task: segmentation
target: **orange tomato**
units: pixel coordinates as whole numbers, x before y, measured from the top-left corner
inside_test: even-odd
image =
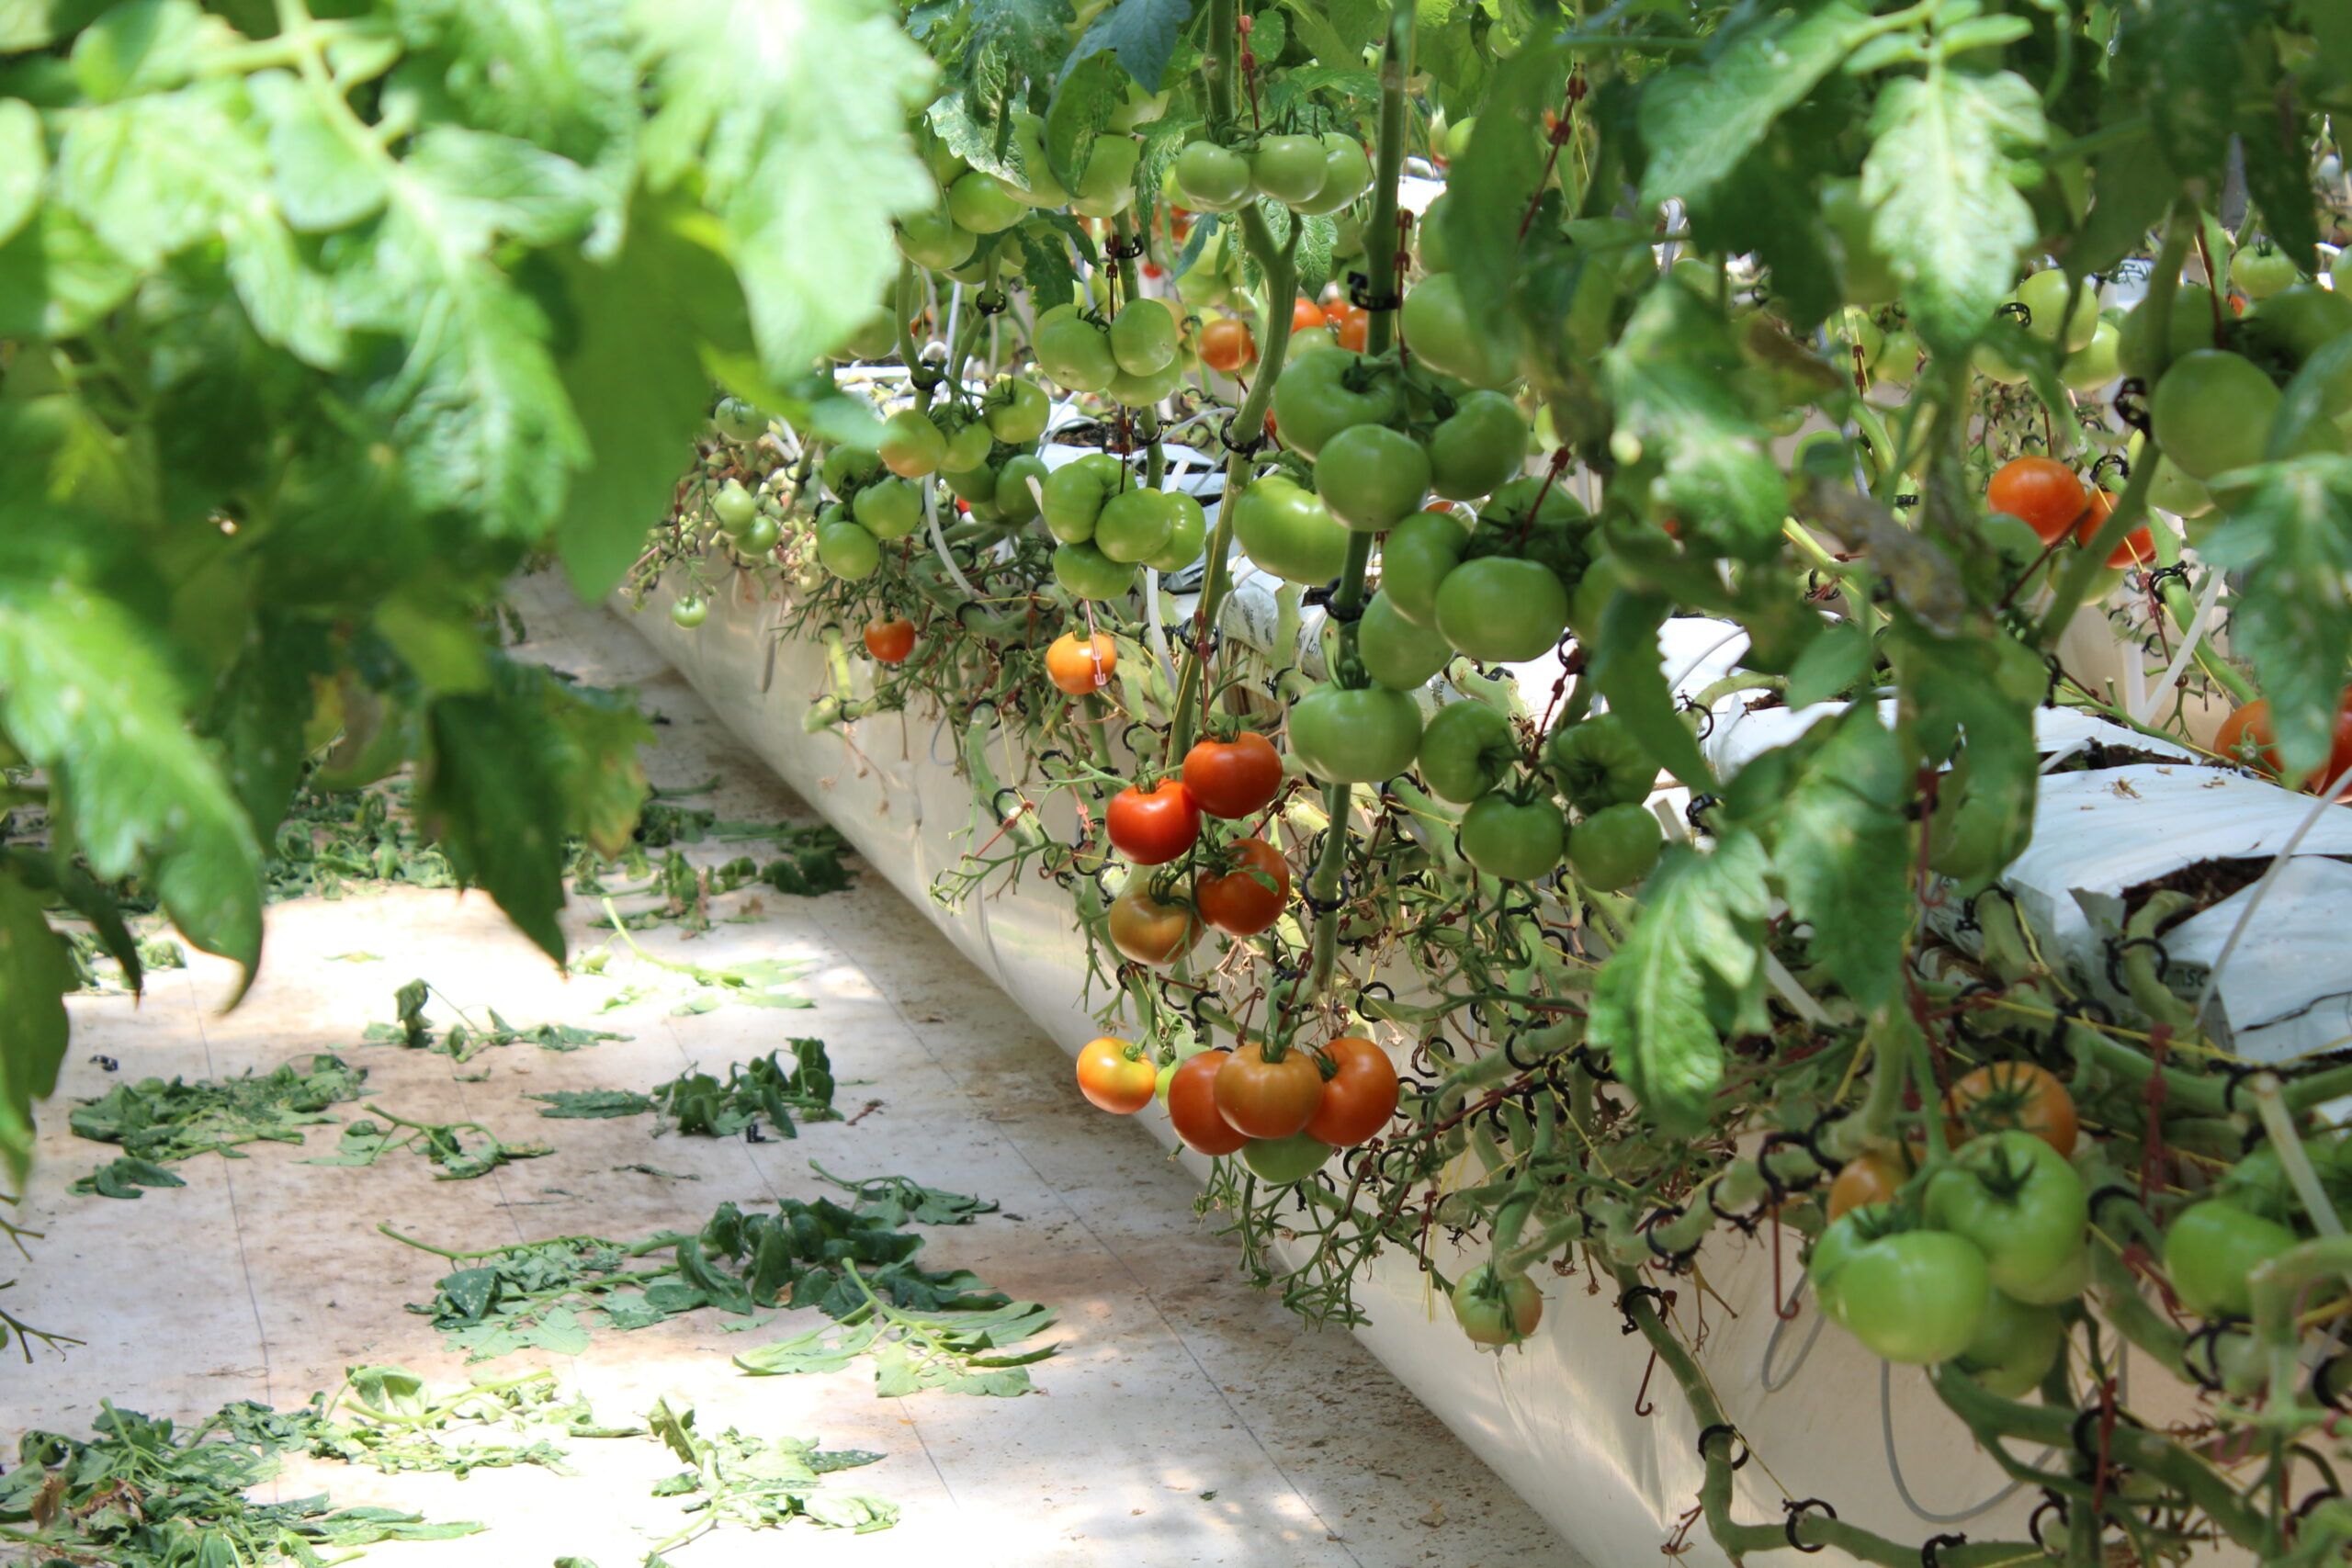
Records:
[[[1097,632],[1082,642],[1077,633],[1065,633],[1049,646],[1046,659],[1048,676],[1058,689],[1072,695],[1088,695],[1107,683],[1118,664],[1115,648],[1110,636]]]
[[[1213,370],[1230,375],[1252,362],[1256,356],[1256,344],[1248,326],[1238,320],[1221,318],[1205,323],[1200,333],[1199,353],[1202,362]]]
[[[1966,1136],[2016,1129],[2035,1134],[2062,1156],[2072,1156],[2078,1136],[2078,1114],[2065,1084],[2046,1069],[2031,1062],[2002,1061],[1977,1067],[1956,1081],[1946,1094],[1946,1111]]]
[[[1337,324],[1329,321],[1323,307],[1305,298],[1299,298],[1295,301],[1292,329],[1294,333]]]
[[[910,619],[897,618],[888,621],[876,621],[866,626],[864,635],[865,644],[870,655],[880,662],[893,665],[902,662],[912,651],[916,638],[915,627]]]
[[[2019,518],[2032,527],[2046,545],[2065,536],[2082,517],[2089,499],[2080,480],[2065,464],[2046,457],[2022,457],[2011,460],[1996,472],[1988,487],[1986,501],[1993,511]]]
[[[1230,1054],[1220,1066],[1213,1089],[1216,1106],[1229,1125],[1252,1138],[1283,1139],[1305,1129],[1320,1105],[1325,1085],[1315,1057],[1301,1048],[1289,1048],[1276,1063],[1264,1060],[1262,1043],[1251,1043]]]
[[[2277,777],[2282,774],[2282,766],[2276,751],[2276,736],[2267,699],[2258,699],[2236,710],[2225,719],[2214,741],[2213,751],[2237,763],[2250,762]],[[2324,768],[2306,775],[2296,787],[2314,792],[2352,767],[2352,688],[2348,688],[2341,700],[2330,755]],[[2338,798],[2352,798],[2352,787],[2348,787]]]
[[[1897,1153],[1870,1148],[1841,1166],[1830,1187],[1826,1202],[1828,1218],[1834,1221],[1855,1208],[1892,1202],[1911,1174],[1908,1161]]]
[[[2156,563],[2150,528],[2143,526],[2133,530],[2112,550],[2105,564],[2110,570],[2135,566],[2147,567]],[[2117,499],[2113,493],[2102,489],[2091,492],[2087,505],[2075,529],[2075,544],[2087,547],[2113,511]]]
[[[1080,1091],[1092,1105],[1115,1114],[1132,1114],[1152,1100],[1157,1088],[1157,1069],[1148,1055],[1139,1052],[1132,1043],[1113,1037],[1099,1037],[1083,1047],[1077,1059],[1076,1071]]]

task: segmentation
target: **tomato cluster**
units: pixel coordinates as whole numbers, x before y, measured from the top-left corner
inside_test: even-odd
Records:
[[[1397,1111],[1401,1083],[1386,1052],[1368,1038],[1343,1035],[1313,1049],[1295,1044],[1283,1048],[1254,1040],[1235,1050],[1204,1050],[1156,1071],[1145,1048],[1108,1038],[1095,1041],[1080,1055],[1078,1071],[1081,1090],[1093,1104],[1116,1113],[1131,1113],[1151,1101],[1156,1085],[1175,1132],[1187,1147],[1207,1156],[1238,1155],[1260,1179],[1283,1185],[1302,1179],[1322,1167],[1335,1149],[1361,1145],[1380,1134]]]

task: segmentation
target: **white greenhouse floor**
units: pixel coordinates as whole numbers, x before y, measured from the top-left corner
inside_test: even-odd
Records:
[[[759,1563],[1187,1564],[1577,1568],[1578,1558],[1345,1333],[1310,1333],[1237,1276],[1233,1248],[1192,1212],[1195,1185],[1139,1127],[1093,1111],[1077,1095],[1067,1058],[876,875],[849,891],[804,900],[753,887],[718,901],[707,936],[662,926],[638,937],[650,953],[710,964],[765,956],[810,961],[808,1011],[737,1008],[674,1017],[682,986],[620,950],[606,975],[566,977],[507,927],[484,896],[398,889],[275,906],[260,981],[235,1012],[220,1013],[232,971],[210,959],[154,975],[147,998],[76,997],[74,1043],[19,1222],[44,1232],[2,1303],[29,1323],[81,1337],[83,1348],[0,1371],[0,1434],[38,1427],[82,1437],[101,1403],[187,1419],[248,1397],[291,1409],[362,1363],[402,1363],[446,1388],[469,1375],[424,1317],[406,1312],[450,1266],[378,1234],[379,1221],[450,1249],[582,1233],[624,1238],[698,1226],[716,1204],[820,1195],[811,1158],[843,1176],[894,1174],[999,1201],[1005,1213],[927,1232],[926,1264],[966,1266],[1012,1295],[1057,1306],[1060,1354],[1034,1370],[1041,1393],[1006,1401],[933,1393],[878,1401],[865,1364],[833,1375],[747,1379],[728,1358],[822,1320],[807,1311],[746,1333],[712,1310],[627,1334],[603,1330],[576,1359],[531,1350],[483,1365],[489,1376],[546,1364],[609,1421],[635,1418],[666,1390],[691,1400],[704,1427],[884,1451],[882,1462],[841,1476],[903,1506],[898,1528],[862,1538],[794,1522],[784,1533],[721,1531],[674,1553],[680,1568]],[[435,1182],[425,1161],[403,1152],[367,1169],[300,1164],[334,1147],[335,1129],[176,1167],[188,1186],[123,1201],[69,1194],[71,1181],[118,1151],[71,1135],[64,1110],[123,1077],[224,1077],[322,1050],[368,1067],[375,1100],[337,1112],[485,1122],[509,1142],[551,1142],[557,1152],[468,1181]],[[407,1476],[304,1461],[274,1486],[488,1525],[458,1541],[373,1547],[371,1561],[424,1568],[521,1568],[571,1556],[631,1568],[683,1516],[648,1489],[680,1466],[651,1440],[571,1440],[576,1479],[530,1468]],[[648,770],[658,785],[720,784],[688,801],[733,820],[811,818],[626,626],[534,592],[526,654],[600,684],[630,683],[666,722]],[[850,1122],[805,1123],[797,1142],[650,1138],[651,1119],[541,1120],[522,1095],[560,1089],[647,1089],[694,1063],[715,1071],[808,1033],[828,1042]],[[633,1035],[563,1055],[512,1044],[455,1067],[447,1056],[360,1042],[367,1022],[391,1019],[393,988],[420,976],[461,1006],[492,1006],[515,1025],[565,1021]],[[576,899],[564,922],[578,952],[605,941]],[[629,984],[655,993],[606,1015],[597,1008]],[[686,852],[715,862],[761,846],[705,843]]]

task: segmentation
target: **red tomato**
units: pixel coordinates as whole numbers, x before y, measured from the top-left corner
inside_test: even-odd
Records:
[[[1107,811],[1107,830],[1114,847],[1139,865],[1161,865],[1179,857],[1193,846],[1200,833],[1200,812],[1182,783],[1172,778],[1162,780],[1147,793],[1130,785],[1113,798]]]
[[[2267,699],[2258,699],[2231,713],[2215,738],[2213,751],[2236,763],[2248,761],[2277,777],[2282,770],[2276,750],[2276,736]],[[2296,787],[2314,792],[2352,767],[2352,688],[2348,688],[2340,705],[2329,759],[2323,768],[2306,776]],[[2347,787],[2338,798],[2352,798],[2352,787]]]
[[[1112,637],[1097,632],[1082,642],[1076,633],[1065,633],[1049,646],[1046,658],[1048,675],[1057,688],[1072,695],[1088,695],[1108,682],[1118,660]]]
[[[2010,460],[1996,474],[1988,488],[1986,499],[1991,510],[2015,516],[2030,525],[2046,545],[2065,536],[2082,516],[2089,499],[2081,482],[2065,464],[2046,457],[2023,457]]]
[[[1113,1037],[1098,1037],[1080,1051],[1075,1067],[1082,1095],[1097,1107],[1115,1114],[1132,1114],[1152,1100],[1157,1089],[1157,1070],[1149,1056],[1131,1043]]]
[[[902,662],[911,652],[917,637],[912,621],[903,618],[871,623],[864,632],[865,644],[870,655],[880,662],[893,665]]]
[[[1323,1080],[1315,1058],[1303,1049],[1289,1048],[1277,1062],[1266,1062],[1261,1043],[1252,1043],[1229,1055],[1221,1065],[1213,1088],[1217,1109],[1230,1126],[1252,1138],[1283,1139],[1303,1130],[1317,1111],[1323,1093]]]
[[[2148,567],[2155,564],[2155,554],[2149,528],[2143,526],[2133,530],[2112,550],[2105,564],[2110,570],[2131,567]],[[2117,499],[2112,492],[2100,489],[2091,493],[2086,509],[2075,530],[2077,546],[2087,547],[2113,512]]]
[[[1340,1148],[1359,1145],[1378,1134],[1387,1124],[1399,1102],[1399,1078],[1387,1054],[1371,1040],[1360,1037],[1340,1037],[1328,1043],[1322,1053],[1338,1066],[1338,1072],[1324,1084],[1321,1100],[1306,1130],[1316,1139]]]
[[[1208,815],[1227,820],[1244,819],[1264,809],[1282,790],[1283,778],[1280,756],[1267,737],[1254,731],[1240,731],[1229,741],[1208,739],[1198,741],[1187,751],[1182,767],[1183,784],[1193,801]]]
[[[1246,324],[1237,320],[1218,319],[1205,323],[1200,333],[1199,355],[1203,363],[1213,370],[1230,375],[1252,362],[1256,356],[1254,339]]]
[[[1227,844],[1224,852],[1234,863],[1235,868],[1221,874],[1202,877],[1195,886],[1195,904],[1201,917],[1209,926],[1237,937],[1252,937],[1274,924],[1286,906],[1292,886],[1288,864],[1281,853],[1263,840],[1250,838]]]
[[[1234,1154],[1250,1141],[1247,1135],[1234,1129],[1216,1108],[1214,1084],[1228,1053],[1220,1050],[1204,1052],[1186,1059],[1173,1071],[1166,1100],[1170,1122],[1184,1145],[1200,1154],[1215,1156]]]

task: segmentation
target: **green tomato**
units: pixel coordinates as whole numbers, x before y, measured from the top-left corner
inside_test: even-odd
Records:
[[[2256,351],[2267,354],[2298,371],[2319,351],[2352,331],[2352,300],[2312,284],[2298,283],[2267,299],[2245,323],[2245,333]],[[2330,417],[2340,418],[2352,409],[2352,368],[2336,375],[2326,388],[2325,411]]]
[[[957,497],[971,504],[986,503],[993,507],[999,477],[996,471],[984,463],[978,467],[962,470],[945,470],[942,476],[949,491]]]
[[[1358,199],[1371,185],[1374,175],[1373,165],[1363,145],[1344,132],[1331,131],[1320,138],[1324,152],[1324,180],[1321,189],[1311,200],[1297,204],[1297,210],[1311,215],[1332,215]]]
[[[2083,1248],[2088,1219],[2086,1192],[2079,1174],[2052,1145],[2029,1132],[2009,1131],[1973,1139],[1928,1185],[1923,1207],[1928,1224],[1968,1238],[1984,1256],[1993,1285],[2019,1301],[2041,1305],[2064,1298],[2068,1269]]]
[[[2292,261],[2283,253],[2263,241],[2239,250],[2230,262],[2229,276],[2235,288],[2252,301],[2261,302],[2298,283],[2300,275]]]
[[[1127,471],[1118,458],[1098,451],[1055,469],[1043,482],[1042,514],[1048,531],[1056,539],[1069,545],[1091,540],[1105,500],[1126,487]]]
[[[1385,592],[1375,592],[1365,605],[1357,627],[1357,651],[1366,671],[1381,686],[1409,692],[1418,691],[1441,671],[1453,651],[1442,636],[1414,625],[1397,614]]]
[[[2150,407],[2153,433],[2159,448],[2187,475],[2198,480],[2261,462],[2283,395],[2263,370],[2241,355],[2207,348],[2178,356],[2158,383]]]
[[[1287,581],[1315,586],[1335,580],[1346,563],[1349,534],[1345,527],[1331,516],[1321,499],[1278,474],[1253,481],[1234,503],[1234,536],[1254,565]]]
[[[1182,384],[1184,367],[1180,358],[1172,358],[1159,370],[1143,377],[1132,376],[1123,370],[1114,377],[1106,390],[1114,400],[1128,408],[1145,408],[1172,395]]]
[[[829,357],[840,363],[877,360],[892,355],[898,345],[898,330],[894,320],[887,309],[869,320],[830,353]]]
[[[1053,552],[1053,570],[1057,583],[1078,598],[1105,600],[1119,596],[1134,585],[1136,569],[1132,564],[1112,560],[1091,543],[1063,543]]]
[[[903,479],[888,477],[859,491],[850,507],[858,524],[878,539],[895,539],[912,534],[923,525],[920,485]]]
[[[1825,1310],[1875,1356],[1901,1365],[1931,1365],[1964,1355],[1982,1326],[1992,1291],[1984,1256],[1970,1240],[1943,1231],[1912,1231],[1849,1244],[1826,1276],[1815,1275]],[[1815,1263],[1831,1244],[1826,1234],[1815,1251]],[[1851,1213],[1830,1228],[1834,1231],[1857,1218]]]
[[[769,421],[767,414],[748,401],[730,396],[720,399],[713,416],[713,423],[723,436],[739,444],[755,441],[767,431]]]
[[[1547,758],[1570,804],[1588,817],[1612,806],[1644,802],[1655,787],[1659,765],[1615,714],[1603,713],[1555,731],[1547,745]]]
[[[1134,179],[1141,151],[1139,142],[1125,135],[1106,135],[1096,138],[1080,182],[1080,188],[1069,204],[1074,211],[1082,216],[1107,220],[1128,209],[1136,196]]]
[[[1111,495],[1102,505],[1094,524],[1092,542],[1110,560],[1132,564],[1146,561],[1166,546],[1176,519],[1164,492],[1132,487]]]
[[[1167,541],[1159,551],[1145,560],[1145,565],[1163,574],[1182,571],[1202,558],[1208,528],[1203,505],[1193,496],[1181,491],[1169,491],[1164,497],[1172,519]]]
[[[2255,1268],[2299,1245],[2300,1237],[2288,1227],[2226,1201],[2211,1200],[2193,1205],[2173,1219],[2165,1235],[2164,1258],[2165,1271],[2181,1303],[2202,1317],[2250,1316],[2253,1309],[2248,1276]]]
[[[1006,187],[1014,200],[1035,209],[1046,209],[1069,206],[1072,196],[1055,175],[1045,147],[1045,122],[1039,115],[1025,111],[1015,111],[1012,116],[1013,138],[1026,178],[1026,185]]]
[[[938,466],[940,471],[950,475],[984,469],[995,443],[995,436],[984,422],[974,421],[961,426],[947,439]]]
[[[1326,151],[1317,138],[1303,135],[1279,135],[1263,138],[1249,159],[1253,185],[1259,192],[1282,204],[1295,209],[1313,200],[1321,192],[1327,175]]]
[[[711,509],[722,527],[730,534],[739,533],[749,525],[757,514],[757,501],[737,479],[729,478],[711,500]]]
[[[1109,332],[1111,352],[1120,369],[1134,377],[1149,377],[1164,369],[1177,358],[1179,344],[1175,321],[1166,307],[1154,298],[1130,301],[1113,321]]]
[[[1353,425],[1392,423],[1404,411],[1398,378],[1393,367],[1382,366],[1347,350],[1319,347],[1297,356],[1282,372],[1272,401],[1283,444],[1313,459],[1325,443]]]
[[[1326,684],[1295,702],[1288,718],[1288,747],[1310,774],[1326,783],[1378,783],[1408,770],[1416,757],[1421,728],[1420,711],[1410,694],[1381,687],[1352,691]]]
[[[879,568],[881,557],[880,545],[874,535],[855,522],[842,521],[819,526],[816,536],[816,551],[819,562],[836,577],[850,581],[863,581]]]
[[[2152,381],[2180,355],[2216,347],[2216,313],[2212,293],[2204,286],[2183,284],[2177,288],[2169,312],[2168,356],[2163,364],[2156,363],[2153,340],[2155,317],[2144,303],[2128,312],[2120,324],[2118,350],[2120,367],[2124,375]]]
[[[1435,603],[1437,628],[1456,649],[1480,662],[1523,662],[1552,651],[1568,625],[1568,592],[1552,569],[1537,561],[1494,556],[1465,560],[1448,574],[1439,587]]]
[[[947,213],[956,228],[976,234],[994,233],[1012,228],[1025,216],[1025,209],[995,176],[971,169],[956,178],[947,190]]]
[[[746,526],[733,536],[737,547],[746,554],[753,557],[763,555],[775,547],[780,536],[780,527],[774,518],[764,515],[756,515]]]
[[[1033,344],[1040,369],[1047,378],[1067,389],[1077,391],[1103,391],[1120,373],[1105,328],[1078,314],[1074,307],[1057,307],[1039,319]]]
[[[1407,292],[1399,316],[1405,343],[1419,358],[1438,370],[1481,388],[1498,388],[1515,378],[1516,364],[1497,351],[1472,321],[1462,296],[1457,274],[1442,273],[1426,278]]]
[[[2120,328],[2105,320],[2099,321],[2086,346],[2069,355],[2061,366],[2061,380],[2070,389],[2079,392],[2093,392],[2119,378]]]
[[[1863,202],[1858,179],[1838,179],[1825,182],[1821,212],[1833,236],[1840,264],[1843,299],[1851,305],[1875,307],[1893,303],[1899,291],[1899,281],[1892,264],[1871,237],[1873,210]]]
[[[1905,330],[1899,330],[1886,335],[1871,368],[1873,376],[1881,381],[1898,386],[1908,386],[1915,378],[1925,351],[1916,335]]]
[[[942,272],[967,264],[977,245],[977,234],[957,225],[944,208],[910,215],[898,223],[895,235],[900,253],[918,266]]]
[[[1608,807],[1583,818],[1571,831],[1567,842],[1567,856],[1577,881],[1594,891],[1615,892],[1634,886],[1648,875],[1662,853],[1664,832],[1657,818],[1643,805],[1624,804]]]
[[[1383,533],[1419,508],[1428,492],[1432,469],[1428,453],[1411,437],[1385,425],[1364,424],[1344,429],[1325,444],[1316,468],[1317,487],[1331,513],[1354,531]]]
[[[1433,795],[1448,801],[1465,805],[1487,794],[1508,774],[1521,750],[1509,719],[1479,701],[1464,700],[1444,704],[1426,724],[1419,745],[1419,768],[1423,783]]]
[[[2159,456],[2156,473],[2151,479],[2148,495],[2149,504],[2184,518],[2200,517],[2212,511],[2213,498],[2202,484],[2184,474],[2169,457]],[[2127,445],[2127,459],[2135,466],[2142,461],[2145,445],[2143,435],[2134,431]]]
[[[1025,454],[1009,458],[997,474],[993,501],[1005,524],[1024,525],[1041,515],[1036,495],[1052,475],[1042,458]],[[1037,490],[1032,489],[1031,480],[1035,479]]]
[[[1042,437],[1050,418],[1052,405],[1050,396],[1033,382],[1010,377],[993,385],[981,400],[983,418],[996,439],[1013,446],[1026,445]]]
[[[2066,327],[2065,348],[2070,353],[2087,347],[2100,318],[2094,292],[2087,284],[2068,315],[2069,303],[2075,293],[2064,270],[2053,267],[2027,276],[2010,298],[2027,308],[2026,332],[2043,342],[2057,342],[2062,323]]]
[[[1517,801],[1498,790],[1484,795],[1468,807],[1460,822],[1459,843],[1464,858],[1479,871],[1507,881],[1532,882],[1549,874],[1558,865],[1566,845],[1566,821],[1557,806],[1547,798]]]
[[[901,478],[920,478],[937,470],[947,450],[946,437],[927,414],[910,408],[894,414],[886,422],[879,450],[884,465]]]
[[[1519,1343],[1534,1332],[1542,1319],[1543,1299],[1535,1282],[1523,1272],[1498,1280],[1490,1263],[1482,1263],[1468,1270],[1455,1285],[1449,1301],[1459,1325],[1476,1344],[1497,1347]]]
[[[1334,1149],[1303,1132],[1281,1139],[1254,1139],[1243,1145],[1238,1156],[1258,1179],[1270,1185],[1287,1185],[1303,1179],[1322,1168]]]
[[[1170,174],[1186,208],[1199,212],[1220,213],[1234,210],[1250,200],[1251,186],[1250,163],[1242,155],[1209,141],[1196,141],[1188,144],[1174,161]]]
[[[1460,159],[1467,153],[1474,135],[1476,120],[1476,116],[1467,116],[1459,120],[1450,123],[1445,127],[1441,142],[1442,157],[1450,163]]]
[[[1483,497],[1521,472],[1525,465],[1527,424],[1515,401],[1502,393],[1479,389],[1456,399],[1455,411],[1435,427],[1428,446],[1432,490],[1448,500],[1466,501]]]
[[[820,470],[825,488],[835,497],[846,497],[859,486],[871,481],[882,473],[883,467],[879,454],[869,450],[844,446],[835,448],[826,456]]]
[[[704,624],[708,615],[708,603],[699,595],[684,594],[673,600],[669,612],[673,624],[683,629],[693,629]]]
[[[1419,512],[1404,519],[1389,531],[1380,546],[1382,587],[1401,616],[1424,628],[1436,629],[1436,599],[1442,582],[1460,562],[1470,539],[1467,529],[1450,513]]]
[[[1991,1292],[1980,1328],[1953,1364],[1987,1392],[2003,1399],[2020,1399],[2038,1387],[2063,1351],[2065,1337],[2064,1320],[2053,1307],[2018,1303],[1996,1290]]]

